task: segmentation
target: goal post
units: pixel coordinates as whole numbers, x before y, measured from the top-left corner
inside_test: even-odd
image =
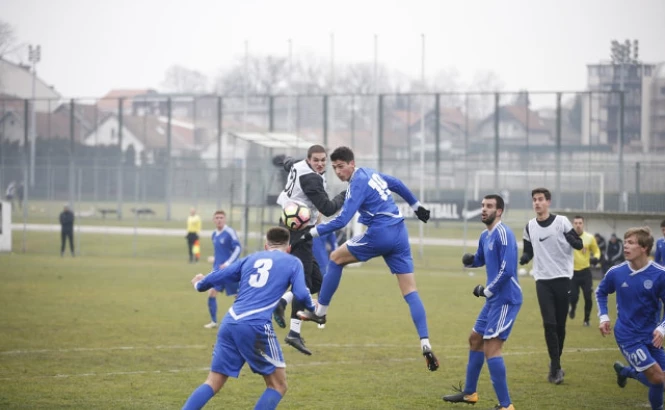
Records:
[[[553,187],[557,185],[557,173],[553,171],[515,171],[511,170],[499,171],[499,187],[493,187],[495,172],[491,170],[478,170],[474,172],[473,195],[473,200],[480,200],[481,191],[486,192],[509,191],[513,190],[528,191],[538,186]],[[605,207],[604,199],[605,193],[605,175],[601,172],[567,171],[561,171],[560,176],[560,185],[562,192],[571,192],[583,195],[583,209],[598,211],[603,211]]]

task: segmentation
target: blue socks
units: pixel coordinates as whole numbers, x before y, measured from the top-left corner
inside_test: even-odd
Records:
[[[328,262],[327,272],[323,279],[318,299],[319,304],[327,306],[329,305],[332,297],[336,291],[338,287],[341,280],[342,272],[342,266],[335,263],[332,260]]]
[[[417,291],[415,291],[403,296],[409,307],[412,319],[415,325],[420,338],[422,339],[428,337],[428,331],[425,308],[421,300]]]
[[[218,323],[217,322],[217,302],[216,297],[209,297],[208,300],[208,307],[210,314],[212,322]]]
[[[271,388],[267,388],[257,402],[254,409],[257,410],[271,410],[276,409],[278,405],[282,398],[282,395],[277,391]]]
[[[477,386],[479,377],[484,363],[485,357],[483,351],[475,351],[469,350],[469,357],[467,365],[466,378],[464,390],[463,392],[467,394],[471,394],[477,391]]]
[[[487,362],[491,381],[500,404],[503,407],[507,407],[512,403],[509,394],[507,384],[505,363],[502,356],[497,356],[487,359]]]
[[[192,393],[184,405],[182,410],[197,410],[203,408],[205,405],[215,394],[211,386],[207,384],[202,384]]]

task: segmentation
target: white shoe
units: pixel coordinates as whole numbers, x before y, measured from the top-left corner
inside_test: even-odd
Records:
[[[210,329],[215,328],[217,327],[217,323],[215,322],[211,322],[209,323],[205,325],[204,324],[204,328]]]
[[[325,324],[319,324],[316,326],[320,329],[324,329],[325,328]]]

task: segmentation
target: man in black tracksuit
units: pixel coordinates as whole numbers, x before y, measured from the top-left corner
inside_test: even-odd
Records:
[[[69,206],[65,205],[63,210],[59,216],[59,221],[61,225],[61,257],[64,255],[66,240],[69,239],[70,251],[73,258],[75,255],[74,251],[73,234],[73,226],[75,218],[73,213],[70,209]]]

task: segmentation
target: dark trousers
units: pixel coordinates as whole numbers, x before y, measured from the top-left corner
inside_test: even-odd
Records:
[[[582,289],[584,301],[584,321],[587,322],[590,320],[590,315],[592,308],[592,274],[590,268],[586,268],[579,271],[574,271],[571,287],[570,298],[570,303],[571,311],[575,312],[579,298],[579,290]]]
[[[297,241],[294,245],[294,241],[304,234],[301,232],[291,232],[291,242],[292,246],[291,250],[291,254],[297,257],[302,262],[304,270],[306,284],[309,289],[311,294],[315,294],[319,292],[322,284],[322,276],[320,268],[314,257],[312,249],[313,243],[311,239],[307,241]],[[294,298],[292,303],[291,318],[296,319],[297,317],[296,312],[300,310],[305,310],[305,305]]]
[[[194,232],[188,232],[186,237],[188,248],[189,257],[189,261],[192,262],[194,261],[194,257],[193,248],[194,244],[199,238],[198,234]]]
[[[545,332],[545,338],[550,359],[551,370],[552,374],[561,368],[560,360],[563,350],[566,330],[565,328],[569,305],[570,279],[566,278],[558,278],[547,280],[536,280],[536,286],[537,296],[539,304]]]
[[[67,239],[69,240],[70,250],[72,255],[74,255],[73,229],[62,229],[61,232],[61,254],[64,254]]]

